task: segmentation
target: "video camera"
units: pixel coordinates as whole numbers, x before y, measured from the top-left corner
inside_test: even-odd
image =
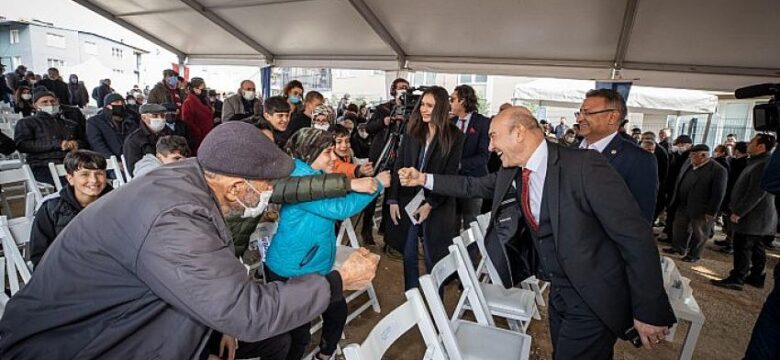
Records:
[[[385,144],[375,166],[375,173],[377,174],[385,170],[392,169],[402,140],[406,124],[415,108],[417,107],[421,99],[423,92],[431,86],[420,86],[409,88],[400,94],[391,112],[390,117],[392,119],[388,128],[388,133]],[[397,122],[395,119],[401,119]]]
[[[780,99],[780,84],[767,83],[740,88],[735,91],[735,98],[740,99],[755,98],[765,96],[773,96],[767,104],[758,104],[753,109],[753,121],[755,130],[760,131],[765,131],[780,132],[780,102],[777,100]]]

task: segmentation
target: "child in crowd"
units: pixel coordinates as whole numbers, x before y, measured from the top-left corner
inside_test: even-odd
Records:
[[[133,176],[136,177],[143,175],[158,167],[185,159],[191,155],[189,147],[185,138],[181,136],[171,135],[160,137],[156,145],[156,154],[147,154],[135,164]]]
[[[375,181],[380,180],[376,191],[370,194],[358,193],[350,193],[344,196],[282,206],[278,228],[266,255],[266,273],[268,281],[286,281],[290,278],[314,273],[327,274],[333,269],[336,253],[336,236],[333,230],[336,222],[357,214],[375,198],[389,182],[389,173],[382,173]],[[334,153],[334,138],[328,132],[312,128],[303,128],[292,135],[286,146],[287,152],[295,158],[295,167],[291,175],[293,177],[316,175],[332,171],[336,157]],[[318,359],[329,359],[333,355],[344,328],[347,315],[347,305],[344,299],[331,304],[322,315],[323,321],[323,329]],[[291,331],[292,343],[287,359],[301,360],[311,338],[309,322],[302,326]]]
[[[333,172],[345,174],[350,179],[362,177],[372,176],[374,172],[373,163],[367,162],[361,165],[357,163],[353,156],[350,140],[350,132],[346,127],[337,124],[330,127],[329,132],[333,135],[335,142],[334,152],[337,158],[334,163],[334,167]]]

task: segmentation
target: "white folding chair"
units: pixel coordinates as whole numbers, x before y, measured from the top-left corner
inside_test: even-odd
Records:
[[[61,176],[62,177],[66,176],[67,172],[63,164],[54,164],[53,162],[49,162],[48,167],[53,180],[56,191],[59,192],[63,187],[61,180]]]
[[[518,288],[507,289],[500,285],[477,282],[476,272],[468,252],[468,246],[475,243],[472,235],[473,229],[466,229],[461,235],[453,240],[462,259],[463,271],[467,273],[469,278],[474,284],[474,289],[478,298],[486,303],[488,311],[491,315],[505,318],[512,330],[525,332],[530,324],[532,318],[540,320],[535,301],[535,294],[530,290]],[[461,297],[455,311],[459,319],[466,310],[471,310],[471,305],[465,297]]]
[[[29,241],[29,234],[32,223],[31,219],[25,217],[17,218],[10,220],[5,216],[0,216],[0,244],[2,245],[3,259],[5,267],[5,273],[0,281],[3,289],[5,289],[5,280],[8,279],[8,286],[12,296],[31,280],[31,271],[29,266],[19,250],[19,246],[26,246]]]
[[[114,188],[117,188],[127,183],[124,179],[122,168],[120,166],[116,156],[112,155],[111,157],[107,159],[107,171],[113,171],[114,175],[115,175],[115,179],[113,183]]]
[[[7,200],[18,199],[24,198],[27,204],[29,204],[28,193],[32,193],[34,201],[32,205],[40,204],[42,200],[43,196],[37,182],[35,180],[29,165],[24,164],[18,169],[0,170],[0,185],[2,188],[2,196],[3,204],[10,215],[10,209]],[[24,195],[10,196],[6,196],[6,193],[17,190]],[[23,182],[23,192],[17,184]],[[25,214],[31,214],[29,209],[25,208]]]
[[[376,324],[362,344],[351,344],[342,349],[347,360],[380,360],[389,347],[399,338],[416,324],[422,336],[426,349],[423,359],[442,360],[447,359],[437,335],[435,328],[426,308],[422,297],[418,289],[411,289],[405,293],[407,301],[386,315],[380,322]]]
[[[531,337],[525,334],[498,328],[489,325],[479,317],[484,316],[477,302],[472,302],[475,315],[480,323],[476,323],[460,319],[450,319],[445,310],[442,300],[439,295],[439,290],[445,280],[452,274],[457,272],[457,263],[463,261],[458,254],[458,248],[454,245],[450,247],[450,253],[435,265],[430,274],[420,277],[420,284],[450,360],[470,359],[514,359],[519,360],[528,359],[530,353]],[[463,282],[464,292],[471,289],[467,289],[467,284]],[[489,317],[488,322],[492,322],[492,318]]]
[[[355,231],[350,218],[346,218],[341,224],[336,241],[336,258],[334,264],[334,269],[338,269],[349,256],[360,247]],[[374,312],[380,313],[381,309],[378,298],[373,283],[369,283],[366,288],[351,293],[344,298],[348,304],[364,294],[368,294],[368,301],[364,303],[349,313],[346,320],[346,324],[348,324],[369,308],[372,308]],[[310,333],[313,334],[320,330],[322,326],[322,321],[318,321],[310,328]],[[341,245],[345,236],[348,240],[348,245]],[[315,349],[307,358],[313,357],[317,349]]]
[[[484,268],[488,275],[488,277],[493,284],[501,284],[500,277],[495,267],[487,254],[487,250],[485,244],[485,237],[489,220],[489,213],[478,215],[477,221],[471,223],[472,235],[484,259]],[[537,306],[545,306],[546,304],[543,295],[549,284],[536,278],[534,275],[521,282],[521,288],[535,292],[534,293]]]
[[[125,159],[124,155],[121,155],[121,162],[123,166],[123,173],[127,182],[131,181],[133,177],[129,170],[129,168],[127,165],[126,159]]]
[[[673,310],[678,321],[672,328],[669,334],[666,338],[667,341],[673,341],[675,337],[680,320],[690,321],[691,325],[688,329],[681,352],[680,359],[685,360],[691,359],[700,333],[705,321],[705,318],[698,303],[692,293],[692,289],[690,286],[690,279],[682,276],[672,260],[664,257],[665,267],[662,267],[665,282],[668,280],[668,284],[664,283],[666,291]]]

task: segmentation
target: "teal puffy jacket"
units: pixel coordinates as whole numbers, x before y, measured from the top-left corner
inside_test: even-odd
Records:
[[[266,255],[266,266],[276,274],[285,277],[292,277],[315,273],[325,275],[331,271],[335,260],[336,250],[336,242],[335,225],[336,221],[345,220],[363,210],[382,190],[381,183],[375,194],[352,193],[339,197],[312,201],[282,206],[278,228]],[[303,161],[296,159],[292,177],[323,174],[313,169]]]

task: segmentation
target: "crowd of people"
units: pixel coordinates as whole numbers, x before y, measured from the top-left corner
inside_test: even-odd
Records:
[[[108,78],[91,92],[101,111],[86,119],[81,110],[88,102],[86,86],[73,74],[66,84],[52,67],[43,80],[20,65],[3,83],[13,108],[24,116],[16,123],[12,145],[23,154],[37,181],[54,184],[48,164],[64,164],[67,183],[57,195],[47,198],[35,215],[31,237],[32,281],[10,301],[0,324],[0,352],[19,358],[38,358],[56,349],[62,356],[90,358],[111,354],[129,358],[173,358],[221,356],[300,360],[311,340],[310,323],[320,315],[324,325],[316,359],[332,359],[348,316],[343,291],[360,289],[375,276],[378,258],[363,247],[334,271],[336,223],[360,214],[359,234],[362,245],[376,245],[375,235],[382,234],[386,256],[402,260],[405,291],[419,286],[421,254],[426,273],[447,254],[453,238],[482,212],[491,211],[488,252],[506,286],[513,286],[532,274],[551,282],[550,329],[556,358],[611,358],[614,343],[633,327],[647,348],[661,341],[676,321],[663,288],[653,225],[665,228],[657,240],[671,244],[662,251],[688,262],[697,262],[719,222],[727,236],[718,250],[734,255],[734,270],[713,285],[741,291],[744,284],[764,287],[767,249],[779,227],[775,197],[761,186],[776,140],[772,134],[760,133],[744,143],[731,134],[713,150],[683,134],[672,139],[670,128],[654,132],[627,129],[627,107],[620,93],[610,90],[588,91],[571,127],[563,117],[554,125],[536,118],[526,109],[505,104],[493,119],[479,114],[477,93],[468,85],[426,88],[410,116],[399,116],[395,109],[410,83],[401,77],[391,83],[391,100],[372,108],[351,103],[347,94],[333,109],[318,91],[306,91],[301,81],[288,82],[280,95],[259,99],[254,82],[245,79],[224,103],[202,78],[185,79],[169,68],[151,89],[134,87],[124,96],[113,90]],[[278,225],[268,248],[261,247],[266,284],[255,283],[241,264],[256,228],[267,221]],[[110,187],[106,158],[119,157],[134,179],[120,190]],[[394,134],[404,135],[386,163],[385,145]],[[374,229],[374,209],[381,208],[380,225]]]

